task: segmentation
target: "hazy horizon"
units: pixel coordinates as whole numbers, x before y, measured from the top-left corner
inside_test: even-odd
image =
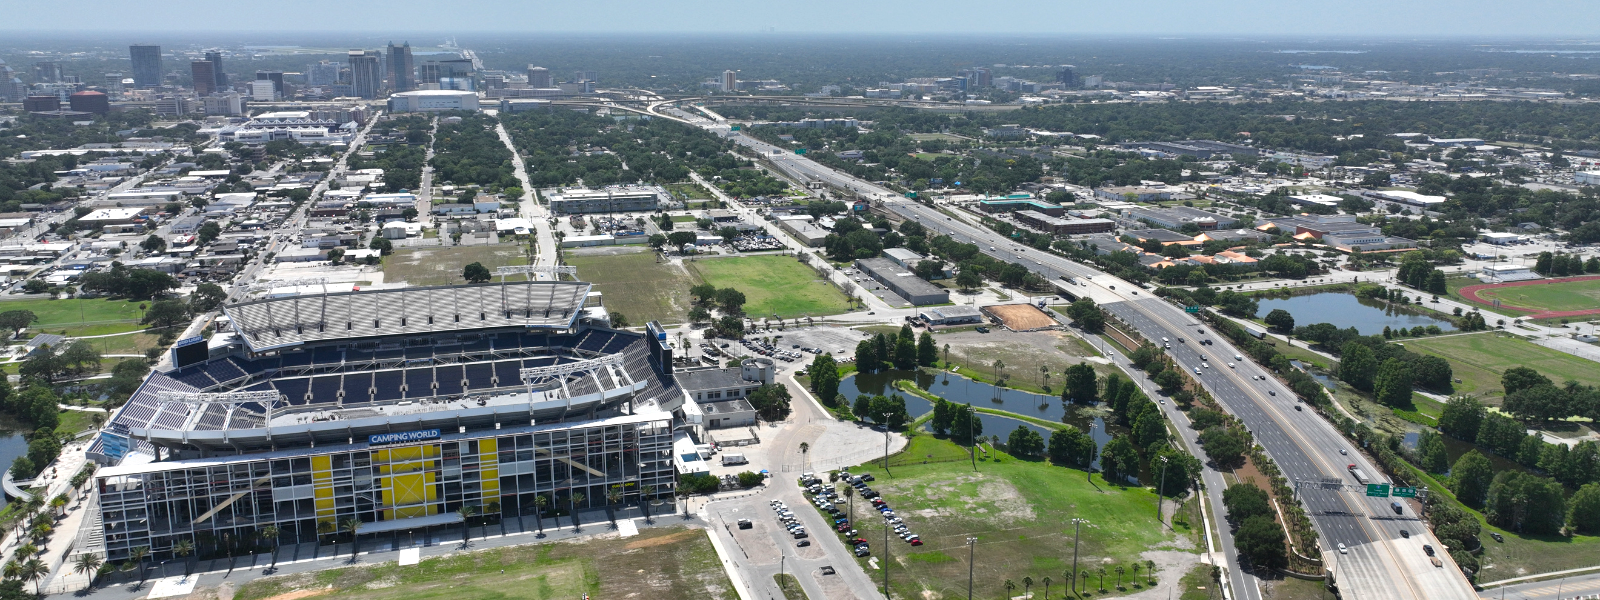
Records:
[[[1600,11],[1593,2],[1582,0],[1537,0],[1515,4],[1482,0],[1394,2],[1360,0],[1331,4],[1244,0],[1222,5],[1164,0],[1103,4],[1010,2],[973,3],[948,0],[889,0],[870,4],[825,0],[804,5],[784,4],[758,5],[725,0],[669,4],[639,0],[594,0],[584,3],[514,3],[503,0],[468,0],[447,5],[415,0],[395,0],[385,3],[341,3],[330,16],[328,3],[286,0],[268,5],[220,5],[190,0],[134,5],[106,0],[88,0],[75,5],[70,19],[63,19],[59,6],[25,2],[12,7],[1,30],[22,38],[97,35],[127,37],[169,34],[222,34],[264,38],[342,34],[418,35],[685,34],[917,35],[930,34],[1011,35],[1253,37],[1308,37],[1307,41],[1339,39],[1504,39],[1600,38]]]

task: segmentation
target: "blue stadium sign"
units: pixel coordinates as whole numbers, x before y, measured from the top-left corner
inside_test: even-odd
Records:
[[[179,348],[204,342],[204,338],[196,335],[195,337],[186,338],[175,342],[173,348]]]
[[[414,442],[438,439],[440,435],[440,429],[425,430],[369,435],[369,445],[384,445]]]

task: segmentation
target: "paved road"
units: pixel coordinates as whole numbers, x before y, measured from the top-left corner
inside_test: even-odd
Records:
[[[550,214],[548,209],[538,203],[535,196],[535,190],[529,180],[524,161],[501,122],[496,120],[496,132],[502,142],[511,153],[515,176],[523,187],[524,193],[521,199],[520,215],[530,220],[534,227],[537,244],[533,261],[534,266],[556,266],[558,257],[556,240],[550,222]],[[484,111],[494,115],[496,111]]]
[[[1483,600],[1564,600],[1600,598],[1600,572],[1572,577],[1499,587],[1486,590],[1479,594]]]

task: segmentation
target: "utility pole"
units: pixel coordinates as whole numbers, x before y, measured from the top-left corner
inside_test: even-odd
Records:
[[[1081,524],[1087,521],[1080,518],[1075,518],[1071,520],[1074,525],[1074,547],[1073,570],[1072,574],[1075,580],[1078,573],[1078,563],[1079,535]]]
[[[1158,520],[1165,526],[1165,520],[1161,513],[1161,508],[1163,503],[1164,493],[1165,471],[1169,461],[1167,456],[1161,456],[1160,460],[1162,464],[1162,473],[1160,482],[1158,484]]]
[[[886,474],[890,473],[888,464],[889,454],[890,430],[889,425],[888,425],[891,413],[885,413],[881,416],[883,417],[885,451],[883,462],[883,466]]]

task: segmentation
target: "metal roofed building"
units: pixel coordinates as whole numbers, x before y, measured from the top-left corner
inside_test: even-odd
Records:
[[[1239,223],[1237,219],[1185,206],[1157,208],[1135,208],[1124,210],[1124,215],[1133,219],[1148,221],[1159,227],[1177,229],[1186,224],[1194,224],[1204,231],[1230,228]]]
[[[970,305],[957,305],[951,306],[932,307],[920,310],[917,316],[931,325],[952,325],[970,323],[979,323],[983,321],[983,315],[977,307]]]
[[[949,294],[947,290],[932,284],[918,277],[910,271],[886,258],[868,258],[855,261],[856,266],[897,295],[916,306],[945,303],[949,302]]]
[[[580,189],[570,189],[544,194],[553,212],[557,214],[577,214],[607,212],[638,212],[655,210],[665,194],[665,190],[657,186],[623,186],[598,190]]]

